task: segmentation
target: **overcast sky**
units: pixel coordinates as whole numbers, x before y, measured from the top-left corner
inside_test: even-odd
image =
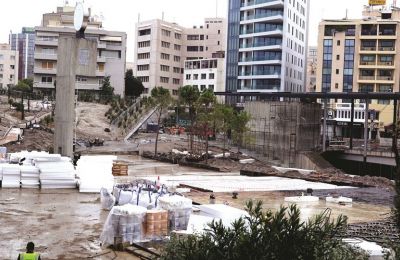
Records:
[[[181,25],[186,26],[198,25],[202,24],[205,17],[215,17],[217,13],[221,17],[226,17],[228,0],[116,0],[85,0],[85,7],[91,7],[94,14],[103,15],[104,19],[103,24],[106,30],[126,31],[128,35],[128,48],[127,61],[133,61],[134,26],[138,19],[139,12],[141,21],[157,18],[161,18],[163,11],[165,21],[176,22]],[[0,30],[0,42],[8,42],[9,31],[20,32],[22,26],[35,26],[40,25],[43,13],[56,11],[56,7],[62,5],[66,1],[60,0],[9,0],[5,1],[1,1]],[[310,21],[310,45],[315,45],[317,37],[317,27],[320,20],[324,18],[344,18],[348,8],[348,18],[357,18],[361,17],[362,6],[368,2],[368,0],[311,0]],[[69,5],[75,5],[75,0],[70,0]]]

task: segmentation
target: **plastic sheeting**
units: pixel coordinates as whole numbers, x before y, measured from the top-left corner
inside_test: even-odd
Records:
[[[110,193],[113,189],[114,183],[114,176],[112,175],[112,171],[113,161],[118,158],[115,156],[104,155],[106,156],[82,156],[78,161],[76,169],[77,169],[77,174],[79,178],[79,191],[87,193],[96,193],[100,192],[101,188],[106,188]]]
[[[175,195],[170,196],[164,196],[159,198],[159,208],[163,209],[168,211],[168,217],[169,225],[171,230],[186,230],[187,228],[192,209],[192,200],[181,196]]]
[[[2,169],[2,173],[3,177],[2,182],[2,188],[20,188],[20,177],[21,179],[20,171],[20,167],[19,165],[11,164],[3,164],[1,165]]]
[[[146,208],[129,204],[121,206],[114,206],[111,210],[104,225],[102,235],[101,233],[100,240],[104,246],[116,244],[121,243],[128,243],[139,242],[144,239],[144,226],[143,228],[146,212]]]
[[[103,188],[102,188],[100,192],[101,195],[100,199],[102,208],[106,210],[111,210],[112,208],[115,204],[115,198],[107,189]]]

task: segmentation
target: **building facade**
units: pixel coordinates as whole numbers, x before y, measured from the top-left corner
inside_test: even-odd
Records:
[[[84,37],[97,42],[97,68],[95,77],[88,77],[77,75],[75,88],[79,91],[98,91],[102,85],[104,77],[110,76],[110,82],[115,94],[124,95],[124,82],[126,59],[126,32],[107,31],[103,29],[102,22],[91,16]],[[54,88],[57,72],[57,57],[59,52],[63,51],[58,49],[58,37],[61,35],[75,35],[75,30],[73,26],[73,7],[66,6],[62,7],[58,7],[56,13],[43,14],[42,26],[35,27],[36,40],[35,41],[34,66],[34,90],[46,93],[54,93]]]
[[[18,80],[29,78],[33,78],[34,70],[34,57],[35,37],[35,33],[34,28],[28,27],[23,27],[21,33],[11,33],[9,36],[9,43],[12,50],[17,50],[19,53],[18,76]]]
[[[309,46],[308,49],[307,66],[306,91],[311,92],[315,92],[316,90],[317,67],[317,47],[313,46]]]
[[[307,46],[308,42],[308,25],[309,1],[304,0],[229,0],[226,75],[226,92],[265,92],[284,91],[301,92],[305,91]]]
[[[212,58],[213,53],[224,52],[226,39],[225,30],[225,20],[220,18],[207,18],[202,26],[190,28],[186,28],[173,23],[160,20],[153,20],[136,23],[136,34],[134,68],[134,75],[142,82],[145,87],[145,94],[150,94],[152,88],[156,86],[161,86],[170,90],[173,97],[177,96],[179,87],[184,86],[184,76],[185,60],[198,60]]]
[[[185,61],[184,74],[184,78],[183,85],[191,85],[198,88],[200,92],[206,89],[210,89],[216,92],[223,92],[225,84],[225,72],[224,74],[225,58],[210,58],[212,59],[189,60]]]
[[[399,77],[400,69],[399,71],[400,56],[395,54],[400,48],[400,41],[397,39],[400,34],[400,10],[396,8],[379,10],[366,7],[363,13],[363,19],[355,20],[325,20],[320,23],[319,28],[317,67],[317,92],[398,92],[400,82]],[[369,100],[369,109],[375,111],[380,122],[384,125],[388,125],[392,123],[393,113],[393,102],[386,100]],[[346,103],[346,100],[341,101]]]
[[[8,86],[15,85],[18,83],[18,65],[19,55],[18,51],[14,50],[11,50],[11,46],[8,44],[0,44],[0,88],[6,89]]]

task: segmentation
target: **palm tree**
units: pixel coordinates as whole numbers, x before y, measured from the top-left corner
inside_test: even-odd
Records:
[[[158,126],[160,126],[161,120],[161,116],[172,102],[172,98],[170,94],[169,90],[162,87],[156,87],[152,89],[151,94],[151,99],[153,104],[156,108],[156,111]],[[158,142],[159,131],[156,132],[155,149],[155,156],[157,156]]]

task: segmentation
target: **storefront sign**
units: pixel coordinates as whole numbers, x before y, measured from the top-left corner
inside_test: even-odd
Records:
[[[381,5],[386,5],[386,0],[369,0],[369,4],[370,6]]]

